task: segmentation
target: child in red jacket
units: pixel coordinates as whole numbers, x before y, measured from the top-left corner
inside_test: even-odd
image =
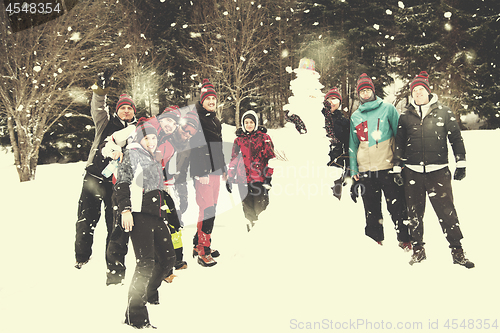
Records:
[[[253,111],[247,111],[243,115],[241,124],[243,128],[239,128],[236,132],[237,137],[234,141],[231,160],[228,169],[227,189],[231,194],[232,188],[232,183],[237,183],[242,201],[243,209],[246,219],[248,219],[247,230],[250,231],[261,212],[265,210],[269,202],[268,192],[271,187],[271,177],[273,173],[273,169],[268,166],[269,160],[275,157],[273,143],[265,128],[258,125],[258,119],[257,114]]]

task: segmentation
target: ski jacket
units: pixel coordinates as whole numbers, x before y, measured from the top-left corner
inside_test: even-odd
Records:
[[[95,127],[95,135],[86,166],[87,172],[97,178],[112,182],[112,177],[105,178],[101,173],[103,169],[107,166],[111,159],[102,155],[102,145],[107,137],[131,124],[136,124],[135,116],[133,122],[126,122],[121,120],[115,113],[110,116],[108,111],[105,107],[105,102],[106,96],[99,95],[94,92],[92,96],[91,105],[91,114]]]
[[[346,146],[348,146],[349,140],[349,120],[343,115],[341,110],[337,109],[333,113],[329,110],[324,107],[321,111],[325,119],[325,129],[327,133],[326,136],[334,143],[340,142]]]
[[[395,107],[391,104],[383,102],[378,96],[375,100],[361,104],[351,117],[350,126],[349,155],[351,171],[351,175],[355,175],[360,172],[377,171],[391,169],[393,166],[393,156],[395,136],[397,132],[397,127],[399,115]]]
[[[243,183],[264,182],[265,179],[271,177],[273,173],[273,169],[268,166],[268,161],[275,157],[273,143],[270,137],[267,133],[267,129],[261,126],[257,129],[250,133],[246,133],[241,127],[236,132],[237,137],[234,141],[232,152],[231,161],[228,167],[228,180],[235,183]]]
[[[124,154],[123,162],[119,164],[117,176],[117,183],[114,187],[118,209],[118,213],[128,209],[134,212],[141,212],[156,216],[166,217],[167,206],[166,206],[163,192],[164,184],[163,172],[159,154],[154,156],[143,148],[138,142],[129,144]]]
[[[200,129],[190,140],[191,146],[192,148],[190,154],[190,171],[191,177],[202,177],[214,172],[225,172],[225,164],[222,146],[222,128],[220,120],[216,116],[216,112],[211,112],[206,110],[199,101],[195,105],[200,123]]]
[[[419,113],[420,107],[411,102],[400,116],[396,138],[396,146],[394,160],[395,165],[414,165],[423,166],[425,172],[425,166],[436,165],[443,165],[448,164],[448,150],[447,139],[450,142],[456,161],[465,161],[465,147],[459,126],[452,110],[439,102],[437,96],[433,94],[433,97],[424,109],[423,119]]]

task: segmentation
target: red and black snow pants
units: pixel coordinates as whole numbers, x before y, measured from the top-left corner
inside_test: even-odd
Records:
[[[88,261],[92,253],[94,231],[101,215],[101,206],[104,202],[105,216],[107,230],[106,247],[107,247],[113,227],[113,209],[111,199],[113,190],[113,186],[112,182],[104,180],[94,176],[87,172],[84,177],[81,195],[79,200],[78,209],[78,219],[76,223],[75,250],[76,262],[83,262]]]
[[[154,303],[159,303],[158,289],[165,277],[167,277],[175,262],[175,252],[173,248],[171,237],[169,230],[162,217],[141,213],[133,213],[134,225],[130,235],[136,258],[136,267],[129,290],[128,297],[128,303],[125,317],[125,323],[140,328],[150,323],[146,306],[147,302]]]
[[[365,234],[374,240],[380,242],[384,240],[382,204],[382,191],[385,198],[387,209],[395,226],[398,241],[405,242],[410,242],[408,227],[404,222],[407,218],[407,214],[404,196],[404,190],[403,186],[398,186],[394,181],[394,176],[387,170],[373,171],[361,174],[360,180],[361,188],[361,194],[363,201],[366,221]]]
[[[454,204],[451,183],[451,174],[448,167],[428,173],[421,173],[413,171],[407,167],[403,169],[403,174],[407,205],[410,222],[410,234],[413,245],[423,245],[423,219],[426,203],[426,194],[427,194],[437,216],[443,232],[446,236],[451,248],[458,248],[462,246],[460,241],[463,237],[460,228],[458,218]]]
[[[220,187],[220,175],[209,174],[209,184],[202,184],[197,178],[195,181],[196,201],[199,207],[199,213],[197,225],[197,232],[194,237],[193,242],[194,247],[196,247],[199,255],[210,254],[211,252],[210,246],[211,244],[211,235],[214,225],[216,210]]]

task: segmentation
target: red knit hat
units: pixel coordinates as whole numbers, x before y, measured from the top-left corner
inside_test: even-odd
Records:
[[[182,123],[183,121],[186,125],[188,124],[195,128],[194,129],[198,130],[199,124],[199,118],[197,112],[196,112],[192,110],[188,112],[187,112],[185,116],[182,119]]]
[[[136,136],[135,140],[136,142],[140,142],[144,137],[150,134],[154,134],[157,135],[157,129],[144,117],[143,117],[138,120],[138,122],[136,126]]]
[[[410,92],[412,92],[415,87],[420,85],[424,87],[428,92],[430,95],[431,93],[431,89],[430,89],[428,77],[429,77],[428,73],[425,71],[421,71],[419,75],[418,74],[410,84]]]
[[[130,105],[134,109],[134,113],[136,113],[136,109],[135,104],[134,102],[130,96],[126,94],[125,94],[120,95],[120,96],[116,106],[116,113],[120,107],[124,105]]]
[[[362,73],[358,79],[357,84],[357,93],[359,96],[359,92],[364,89],[368,88],[372,90],[375,94],[375,88],[373,82],[369,76],[365,73]]]
[[[213,85],[208,79],[204,79],[202,84],[200,101],[201,101],[202,105],[204,101],[208,96],[213,96],[217,99],[217,95],[215,89]]]
[[[161,114],[157,116],[157,119],[160,120],[164,118],[170,118],[177,122],[179,121],[181,116],[181,112],[179,111],[179,107],[176,105],[168,107],[161,113]]]
[[[340,93],[337,88],[338,87],[333,87],[335,88],[330,89],[325,95],[324,99],[326,100],[332,97],[336,98],[340,100],[340,102],[342,102],[342,98]]]

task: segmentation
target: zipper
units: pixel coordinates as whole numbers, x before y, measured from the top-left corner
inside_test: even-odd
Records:
[[[377,129],[377,135],[376,144],[376,148],[378,148],[378,139],[380,124],[380,118],[378,118]]]

